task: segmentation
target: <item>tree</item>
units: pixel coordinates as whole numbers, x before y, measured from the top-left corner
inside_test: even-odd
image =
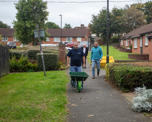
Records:
[[[124,23],[123,18],[124,10],[122,9],[113,8],[113,9],[111,13],[111,29],[112,33],[118,34],[119,35],[123,33],[124,33],[124,26],[122,25],[124,25],[123,21]]]
[[[147,23],[152,23],[152,2],[148,1],[150,2],[147,2],[145,3],[144,12],[146,16]]]
[[[34,46],[35,45],[37,44],[37,40],[34,37],[34,30],[36,29],[36,25],[39,25],[40,28],[44,28],[45,30],[45,22],[47,19],[48,13],[46,9],[47,9],[47,3],[42,1],[43,0],[19,0],[19,1],[16,5],[17,12],[16,17],[16,21],[14,21],[14,26],[16,38],[22,42],[23,44],[27,44],[32,42]]]
[[[46,28],[51,29],[59,29],[60,27],[56,24],[53,22],[47,22],[45,25]]]
[[[100,11],[101,12],[97,15],[93,15],[92,17],[92,20],[90,26],[90,28],[93,34],[94,32],[96,35],[101,37],[101,39],[102,37],[104,42],[106,39],[106,12],[107,14],[106,10],[104,10]]]
[[[137,7],[136,5],[130,6],[132,7],[127,6],[123,9],[113,8],[111,12],[110,13],[110,38],[113,35],[117,36],[119,38],[124,33],[126,33],[146,23],[146,21],[145,16],[143,11],[136,8],[141,8],[139,7],[141,6]],[[104,42],[106,39],[106,22],[107,20],[106,15],[107,11],[106,10],[102,10],[97,16],[93,15],[92,20],[90,26],[92,33],[94,33],[98,36],[101,36]]]
[[[0,22],[0,28],[9,28],[11,27],[1,21]]]
[[[141,3],[134,3],[136,4],[132,4],[131,7],[132,8],[138,9],[139,10],[144,11],[145,4]]]
[[[124,28],[125,32],[128,32],[136,28],[141,26],[142,25],[146,24],[146,21],[144,13],[140,10],[137,9],[133,7],[131,7],[124,10],[123,18],[124,24]]]
[[[107,11],[106,10],[102,10],[97,16],[93,15],[90,27],[92,32],[96,34],[98,35],[96,36],[100,36],[103,40],[104,42],[106,39],[106,22],[107,20],[106,15]],[[111,38],[112,34],[118,34],[118,35],[123,33],[124,32],[123,29],[124,29],[123,26],[122,15],[123,17],[123,11],[124,10],[115,8],[111,11],[113,12],[110,12],[110,36]]]
[[[65,23],[64,28],[68,28],[66,29],[71,28],[72,28],[70,24],[66,24]]]

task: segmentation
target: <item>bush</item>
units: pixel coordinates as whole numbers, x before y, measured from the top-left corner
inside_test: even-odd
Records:
[[[37,64],[33,64],[30,62],[29,61],[27,57],[25,57],[21,56],[19,60],[17,59],[15,58],[17,57],[12,57],[12,59],[10,59],[10,71],[13,72],[27,72],[34,71],[38,71],[38,68]]]
[[[37,58],[37,53],[40,53],[40,50],[29,50],[27,54],[28,54],[28,58],[34,60],[38,59]]]
[[[22,55],[23,56],[27,56],[27,52],[25,51],[10,51],[9,54],[11,60],[13,57],[16,57],[16,59],[20,59]]]
[[[152,110],[152,89],[147,89],[144,87],[142,88],[136,88],[135,91],[137,96],[133,98],[133,102],[132,109],[137,112],[151,112]]]
[[[120,36],[116,35],[115,35],[111,37],[111,42],[116,43],[118,43],[120,39]]]
[[[28,50],[27,56],[28,54],[28,59],[32,60],[36,60],[37,58],[37,54],[40,53],[40,50]],[[43,51],[43,53],[53,53],[50,51]]]
[[[67,68],[66,65],[61,62],[58,63],[59,68],[57,69],[61,70],[65,70]]]
[[[106,71],[109,76],[107,76],[109,79],[110,80],[117,86],[123,90],[127,90],[128,92],[128,90],[133,91],[134,89],[134,88],[138,87],[142,87],[144,85],[148,88],[152,88],[152,68],[148,67],[141,67],[129,64],[111,64],[107,66],[107,71]]]
[[[59,69],[58,56],[58,55],[50,53],[45,53],[43,54],[44,58],[44,59],[46,70],[55,70]],[[37,60],[39,69],[42,70],[43,70],[42,59],[41,60],[41,55],[39,52],[37,55]]]

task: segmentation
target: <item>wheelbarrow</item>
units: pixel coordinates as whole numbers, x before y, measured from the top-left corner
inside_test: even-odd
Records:
[[[89,75],[85,72],[70,72],[71,79],[71,83],[72,87],[77,88],[78,92],[81,92],[82,88],[83,90],[83,85],[84,81],[88,78]]]

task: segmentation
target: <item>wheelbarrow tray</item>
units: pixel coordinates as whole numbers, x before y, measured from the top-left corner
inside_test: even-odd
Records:
[[[89,75],[85,72],[70,72],[71,80],[74,81],[85,81],[88,77]]]

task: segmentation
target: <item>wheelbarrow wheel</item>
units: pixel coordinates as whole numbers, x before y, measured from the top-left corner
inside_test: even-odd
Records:
[[[81,92],[82,88],[82,83],[83,82],[79,81],[77,83],[77,88],[78,92]]]

